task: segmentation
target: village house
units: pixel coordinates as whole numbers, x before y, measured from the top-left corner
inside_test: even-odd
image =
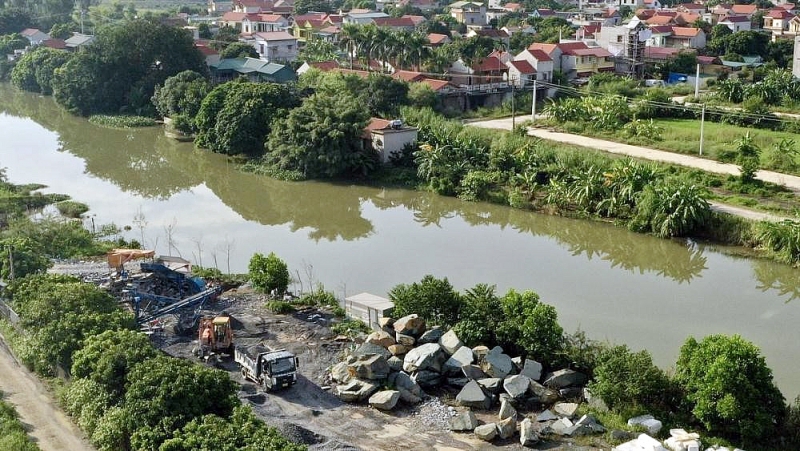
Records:
[[[531,84],[536,78],[536,70],[527,60],[513,60],[506,63],[508,70],[508,82],[512,85],[518,88],[522,88]]]
[[[501,59],[496,56],[492,55],[475,62],[472,66],[468,66],[466,62],[460,58],[452,64],[449,71],[451,75],[451,80],[458,85],[474,87],[470,89],[481,89],[480,85],[487,85],[487,89],[493,89],[489,86],[500,83],[504,85],[508,75],[508,69]]]
[[[532,43],[527,50],[533,55],[535,55],[534,51],[540,51],[552,61],[553,66],[552,71],[561,71],[561,56],[562,52],[557,44],[537,43]],[[537,71],[541,72],[537,65],[533,64]]]
[[[393,17],[383,17],[379,18],[373,18],[373,24],[379,27],[386,28],[397,31],[415,31],[416,25],[412,19],[408,17],[401,17],[397,18]]]
[[[529,48],[524,50],[515,56],[513,60],[523,60],[528,62],[536,71],[536,80],[550,82],[552,78],[554,67],[554,63],[552,58],[542,50]]]
[[[221,58],[219,52],[215,49],[211,47],[204,43],[195,42],[195,47],[202,53],[205,58],[205,62],[207,66],[211,66],[217,64]]]
[[[288,66],[264,61],[259,59],[251,58],[237,58],[233,59],[223,59],[216,63],[210,66],[211,77],[212,83],[222,83],[242,77],[246,77],[249,81],[256,82],[289,83],[296,80],[296,73]]]
[[[534,11],[529,14],[530,17],[535,18],[541,18],[554,17],[556,16],[556,12],[554,10],[546,8],[538,8],[533,10]]]
[[[50,35],[35,28],[26,28],[19,33],[28,40],[31,45],[36,45],[40,44],[44,41],[50,39]]]
[[[389,18],[390,16],[384,12],[371,11],[367,10],[353,10],[344,15],[343,22],[345,24],[367,25],[373,23],[377,19]]]
[[[751,30],[751,20],[745,16],[737,16],[726,16],[717,23],[723,25],[724,25],[730,29],[734,33],[741,31],[747,31]]]
[[[72,33],[74,35],[65,40],[65,48],[71,51],[75,51],[90,45],[94,42],[96,36],[92,35],[88,35],[77,33]]]
[[[672,27],[672,35],[666,38],[664,46],[669,47],[687,49],[703,49],[706,45],[706,35],[703,29],[686,27]]]
[[[650,35],[646,41],[646,46],[651,47],[666,47],[666,42],[668,37],[672,36],[672,26],[653,26],[649,27]]]
[[[557,45],[561,51],[561,71],[566,75],[567,79],[584,78],[600,72],[612,72],[616,69],[612,54],[608,50],[598,47],[589,47],[583,42],[572,42],[570,43],[561,43]]]
[[[318,32],[325,28],[334,24],[327,13],[309,13],[295,17],[293,24],[292,31],[293,36],[301,42],[305,42],[313,39]]]
[[[249,14],[241,20],[242,25],[241,32],[247,34],[259,32],[263,32],[286,31],[289,27],[289,21],[283,16],[275,14],[267,14],[258,13],[254,14]]]
[[[486,15],[487,11],[486,7],[482,2],[464,1],[458,1],[450,5],[450,15],[460,23],[476,26],[485,26],[487,23],[487,19]]]
[[[763,29],[772,33],[772,41],[775,41],[787,35],[788,38],[789,24],[791,20],[795,15],[788,11],[782,8],[775,8],[763,17]]]
[[[263,32],[255,33],[247,41],[254,47],[260,58],[268,62],[291,62],[297,60],[298,50],[298,40],[286,31],[276,31],[272,32]]]
[[[447,35],[435,33],[430,33],[427,35],[429,46],[433,48],[438,47],[451,42],[451,39]]]
[[[510,45],[510,36],[504,31],[500,29],[490,29],[471,29],[467,32],[466,37],[470,38],[478,36],[481,37],[486,37],[503,44],[504,48],[508,48]]]

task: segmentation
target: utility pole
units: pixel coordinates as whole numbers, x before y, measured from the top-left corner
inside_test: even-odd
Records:
[[[696,73],[695,88],[695,92],[694,94],[695,98],[699,98],[699,92],[700,72],[700,64],[696,64]]]
[[[9,255],[9,269],[10,281],[14,281],[15,277],[14,270],[14,266],[13,253],[14,249],[13,245],[9,245],[8,247]]]
[[[513,132],[516,127],[515,126],[515,98],[514,100],[515,94],[515,86],[514,82],[515,80],[513,77],[511,80],[511,90],[512,96],[511,100],[512,114],[512,130]]]
[[[537,82],[536,75],[534,75],[533,89],[532,98],[532,105],[531,112],[532,110],[532,115],[531,122],[535,121],[536,111],[537,86]]]
[[[700,136],[699,155],[702,156],[703,154],[704,131],[704,120],[706,108],[705,104],[702,105],[701,119],[700,132]]]

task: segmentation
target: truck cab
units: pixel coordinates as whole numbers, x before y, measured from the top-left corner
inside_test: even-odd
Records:
[[[287,388],[297,383],[297,374],[298,358],[293,354],[285,350],[274,350],[259,345],[251,347],[235,347],[235,360],[240,366],[243,377],[261,385],[266,392],[278,389]]]

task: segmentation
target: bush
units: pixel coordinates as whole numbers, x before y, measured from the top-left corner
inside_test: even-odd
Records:
[[[663,129],[655,124],[651,118],[647,121],[636,119],[623,126],[623,130],[626,136],[630,138],[638,138],[651,141],[661,141]]]
[[[667,398],[675,394],[668,377],[663,371],[654,365],[650,353],[646,351],[633,352],[625,345],[610,348],[600,354],[598,364],[594,370],[594,380],[589,385],[592,394],[600,397],[612,409],[628,409],[632,414],[653,413],[668,413],[678,404],[676,399]]]
[[[515,349],[523,352],[529,357],[537,360],[548,365],[555,365],[564,346],[563,329],[558,323],[556,310],[553,306],[540,302],[538,294],[531,291],[519,293],[514,290],[509,290],[501,300],[505,321],[499,325],[496,333],[499,341],[505,350]]]
[[[351,337],[372,332],[371,328],[361,320],[345,319],[345,320],[332,326],[331,331],[337,334],[344,335]]]
[[[17,413],[12,406],[5,402],[0,401],[0,449],[7,451],[39,451],[40,449],[27,435],[25,428],[19,419]]]
[[[631,229],[642,232],[650,232],[661,238],[667,238],[677,236],[684,236],[702,228],[709,219],[711,212],[710,205],[706,199],[707,195],[699,186],[680,183],[666,183],[655,186],[647,186],[638,200],[635,215],[630,225]]]
[[[763,443],[764,438],[777,437],[777,425],[782,423],[787,413],[782,394],[774,384],[771,371],[767,366],[757,347],[739,336],[711,335],[698,342],[691,336],[681,348],[676,367],[676,380],[686,391],[693,415],[712,433],[735,439],[742,439],[746,444]]]
[[[459,293],[455,291],[447,279],[437,279],[431,275],[426,275],[420,282],[409,285],[401,284],[394,287],[389,293],[389,297],[395,304],[394,314],[399,317],[411,314],[416,314],[425,319],[431,324],[436,324],[451,327],[458,321],[464,302]]]
[[[293,313],[295,310],[294,306],[290,303],[285,301],[278,301],[275,300],[267,302],[266,307],[272,312],[276,314],[286,314]]]
[[[282,294],[286,292],[290,277],[287,264],[273,253],[270,253],[266,258],[263,254],[257,253],[251,257],[248,267],[250,280],[254,288],[262,292],[269,293]]]
[[[80,218],[80,216],[89,211],[89,207],[85,204],[79,202],[71,201],[63,201],[57,203],[56,207],[61,215],[68,218]]]
[[[758,245],[772,252],[779,260],[787,263],[794,264],[800,261],[800,223],[789,220],[785,220],[781,222],[761,221],[756,227],[756,238]]]
[[[114,128],[133,128],[154,126],[156,123],[154,119],[149,117],[126,115],[93,115],[89,117],[89,121],[94,124]]]

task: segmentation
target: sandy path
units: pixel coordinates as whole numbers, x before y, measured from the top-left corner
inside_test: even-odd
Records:
[[[83,437],[82,433],[56,404],[50,393],[38,378],[23,366],[18,363],[7,347],[4,341],[0,341],[0,389],[4,394],[4,399],[14,406],[19,415],[21,421],[42,451],[89,451],[94,450]]]

